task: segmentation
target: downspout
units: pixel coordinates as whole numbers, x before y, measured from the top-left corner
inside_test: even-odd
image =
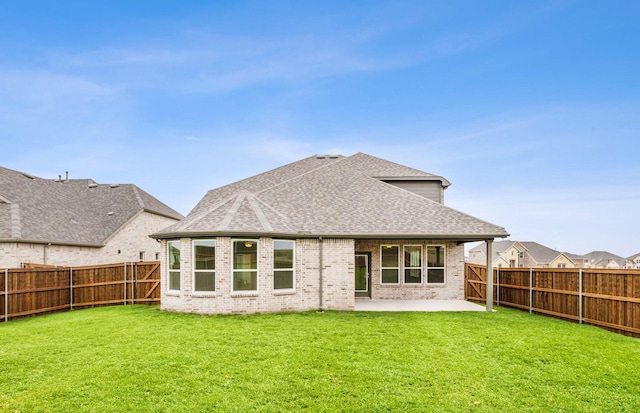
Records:
[[[323,238],[319,236],[319,308],[318,312],[323,312]]]

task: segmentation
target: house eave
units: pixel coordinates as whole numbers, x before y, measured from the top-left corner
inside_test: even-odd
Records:
[[[0,238],[0,243],[14,243],[27,244],[50,245],[63,246],[80,247],[101,248],[105,246],[104,244],[99,244],[83,243],[63,241],[49,240],[41,240],[9,238]]]
[[[505,238],[510,235],[505,233],[469,234],[426,234],[404,233],[379,233],[371,234],[349,233],[319,233],[303,231],[294,233],[276,232],[228,232],[205,231],[203,232],[182,232],[158,233],[150,235],[150,237],[159,240],[164,239],[187,238],[197,238],[223,236],[234,237],[255,237],[288,238],[324,238],[347,239],[418,239],[441,240],[451,240],[460,243],[492,240],[496,238]]]

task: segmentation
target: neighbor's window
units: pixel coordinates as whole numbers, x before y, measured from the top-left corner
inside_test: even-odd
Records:
[[[406,245],[408,246],[404,246],[404,283],[410,284],[411,283],[422,283],[422,246]]]
[[[274,272],[274,289],[294,289],[294,282],[295,242],[293,241],[279,240],[274,240],[274,260],[273,264]]]
[[[427,283],[439,283],[441,284],[445,282],[445,246],[427,246]]]
[[[215,254],[216,240],[193,240],[193,247],[194,279],[194,291],[203,291],[208,292],[215,291]]]
[[[257,276],[258,259],[257,258],[257,240],[233,240],[233,291],[257,291],[258,287]]]
[[[180,241],[168,241],[167,246],[168,268],[168,273],[169,277],[168,284],[168,290],[180,290]]]
[[[381,284],[399,284],[399,247],[391,245],[383,245],[381,248]]]

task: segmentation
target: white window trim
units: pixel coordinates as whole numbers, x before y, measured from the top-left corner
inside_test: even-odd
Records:
[[[260,281],[259,274],[260,266],[260,262],[259,239],[243,239],[232,238],[231,242],[232,258],[231,262],[232,268],[231,293],[235,296],[252,296],[260,291]],[[256,243],[256,270],[236,270],[235,267],[235,247],[234,249],[235,242],[252,242]],[[235,282],[235,276],[236,272],[243,272],[252,271],[256,271],[256,290],[234,290]]]
[[[436,286],[443,286],[447,284],[447,249],[446,245],[438,244],[430,244],[425,246],[425,283],[429,285]],[[444,252],[443,262],[443,266],[439,267],[430,267],[428,260],[428,247],[441,247]],[[428,282],[428,273],[429,269],[443,269],[443,275],[444,279],[442,283],[436,282]]]
[[[401,282],[401,278],[404,279],[404,274],[401,270],[402,266],[400,265],[404,258],[400,252],[401,250],[400,245],[394,244],[385,244],[380,246],[380,285],[399,285]],[[382,250],[388,247],[397,247],[397,251],[398,267],[383,267],[382,262],[383,257]],[[383,269],[396,269],[398,272],[398,281],[394,283],[383,282]]]
[[[209,238],[205,239],[193,239],[192,242],[192,293],[195,295],[214,296],[218,288],[217,284],[216,271],[215,269],[209,270],[196,269],[196,242],[201,241],[213,241],[215,245],[213,245],[216,249],[215,253],[217,257],[217,244],[216,238]],[[195,280],[196,276],[196,272],[205,272],[214,274],[214,291],[202,291],[196,290],[196,282]]]
[[[167,292],[173,293],[173,294],[181,292],[182,283],[181,279],[182,267],[182,257],[181,240],[171,240],[167,241],[166,250],[167,254],[166,258],[167,268]],[[170,267],[170,262],[171,258],[170,251],[170,245],[173,243],[178,243],[178,247],[180,251],[180,258],[179,262],[180,268],[177,270],[172,270]],[[171,273],[178,273],[179,282],[180,286],[180,289],[171,289]]]
[[[401,260],[402,258],[402,281],[403,285],[412,286],[419,286],[424,284],[425,280],[424,262],[425,256],[424,258],[425,250],[424,245],[420,244],[408,244],[404,245],[403,244]],[[406,247],[419,247],[420,249],[421,264],[420,267],[406,267],[404,257]],[[407,283],[405,279],[406,278],[405,271],[408,269],[420,269],[420,283]]]
[[[273,275],[274,281],[273,290],[275,294],[284,294],[292,292],[295,292],[296,288],[296,241],[289,239],[273,239],[273,264],[275,264],[275,243],[279,241],[280,242],[291,242],[293,245],[293,254],[292,269],[293,284],[292,282],[293,287],[289,288],[275,289],[275,272],[279,270],[290,270],[288,269],[277,269],[273,265]]]

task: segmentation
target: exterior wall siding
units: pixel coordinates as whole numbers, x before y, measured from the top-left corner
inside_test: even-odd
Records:
[[[442,204],[444,203],[444,190],[440,181],[404,181],[394,180],[392,181],[384,181],[387,183],[406,190],[415,194]]]
[[[156,254],[161,253],[161,244],[148,236],[176,222],[176,220],[143,211],[121,228],[108,239],[104,247],[91,247],[21,243],[0,243],[0,268],[19,268],[24,263],[42,264],[64,266],[77,266],[110,264],[114,263],[140,261],[140,252],[144,252],[144,261],[156,260]]]

